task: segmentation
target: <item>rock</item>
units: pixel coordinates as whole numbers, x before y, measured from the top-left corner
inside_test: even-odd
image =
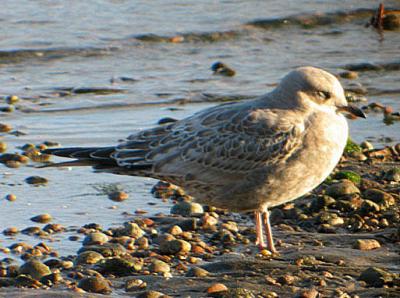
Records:
[[[378,204],[379,204],[380,207],[387,208],[395,204],[395,200],[393,196],[390,194],[378,189],[367,189],[363,194],[365,199],[372,201]]]
[[[106,294],[110,294],[111,290],[110,286],[107,280],[101,277],[91,276],[89,277],[84,278],[79,282],[78,287],[88,292]]]
[[[358,77],[358,73],[354,71],[345,71],[340,73],[339,72],[339,76],[342,78],[349,79],[357,79]]]
[[[95,245],[85,246],[78,250],[78,254],[79,254],[85,251],[93,251],[97,252],[101,254],[105,257],[117,256],[121,255],[126,254],[126,250],[121,244],[117,243],[106,243],[102,245]]]
[[[187,272],[186,276],[189,277],[206,277],[210,275],[210,272],[202,268],[198,267],[193,267]]]
[[[231,232],[233,232],[237,233],[239,230],[236,222],[230,221],[226,222],[221,225],[221,228],[223,228]]]
[[[7,149],[7,144],[4,142],[0,142],[0,153],[4,153]]]
[[[11,131],[12,129],[12,127],[10,125],[6,124],[0,123],[0,133],[6,133]]]
[[[125,281],[125,291],[127,292],[131,292],[141,290],[147,287],[147,283],[140,279],[132,278],[131,278]]]
[[[390,273],[382,269],[375,267],[369,267],[369,268],[362,272],[359,278],[359,280],[366,282],[368,286],[377,287],[383,287],[385,284],[393,281],[393,274]]]
[[[160,260],[156,259],[154,259],[149,267],[149,270],[154,273],[169,273],[171,270],[170,266],[166,263]]]
[[[364,200],[360,208],[360,212],[365,215],[366,214],[378,212],[380,211],[380,209],[379,205],[374,202],[370,200]]]
[[[303,291],[299,294],[294,297],[296,298],[316,298],[320,297],[319,293],[315,288],[311,288],[313,289],[310,289]]]
[[[34,185],[43,185],[48,183],[48,180],[46,178],[38,176],[31,176],[25,179],[25,181],[26,183]]]
[[[339,197],[347,195],[356,193],[360,193],[360,190],[349,180],[345,179],[333,184],[329,186],[326,190],[326,195],[330,196],[334,198],[339,198]]]
[[[21,274],[26,274],[37,280],[39,280],[43,277],[52,273],[49,267],[37,260],[30,260],[22,265],[19,270],[20,275]]]
[[[104,259],[97,263],[96,267],[100,273],[108,274],[112,274],[118,276],[128,276],[133,274],[141,270],[143,266],[143,259],[135,258],[131,257],[128,261],[128,259],[123,259],[119,257],[114,257],[105,259]]]
[[[143,236],[145,233],[138,225],[138,224],[130,222],[126,222],[128,223],[124,223],[124,228],[120,230],[118,230],[116,234],[119,236],[128,236],[137,239]]]
[[[388,181],[399,182],[400,182],[400,169],[398,166],[397,168],[393,168],[387,171],[384,176],[384,179]]]
[[[382,247],[378,241],[374,239],[357,239],[353,246],[353,248],[361,250],[371,250]]]
[[[136,297],[139,298],[166,298],[171,296],[166,296],[166,295],[160,292],[152,290],[147,291],[143,292],[142,292],[137,295]]]
[[[171,229],[170,227],[168,231],[171,235],[176,236],[180,235],[183,232],[180,226],[176,225],[172,226]]]
[[[231,77],[235,75],[235,71],[223,63],[221,62],[215,62],[211,67],[211,69],[215,75],[221,75]]]
[[[116,202],[120,202],[124,201],[129,198],[129,196],[126,192],[120,191],[117,191],[110,193],[108,196],[109,199]]]
[[[29,276],[22,274],[20,275],[19,275],[14,279],[14,283],[12,285],[17,287],[24,288],[32,288],[37,289],[43,285],[38,281],[39,280],[34,279]]]
[[[365,150],[373,150],[374,148],[374,147],[371,143],[367,141],[363,141],[360,145],[361,148]]]
[[[324,208],[326,208],[336,203],[336,200],[333,198],[329,196],[325,195],[321,196],[319,196],[313,199],[312,203],[311,201],[311,207],[310,205],[311,210],[316,211],[318,211]]]
[[[157,123],[158,125],[162,125],[175,122],[178,120],[170,117],[163,117],[165,118],[161,118]]]
[[[97,245],[95,244],[101,245],[108,242],[108,236],[103,233],[99,232],[94,232],[89,234],[84,238],[82,245],[83,244],[84,246],[91,245]]]
[[[85,251],[79,254],[78,254],[74,261],[75,265],[91,264],[95,264],[99,261],[105,258],[100,253],[93,251]]]
[[[57,272],[53,273],[52,273],[41,278],[40,281],[41,283],[48,286],[52,286],[62,281],[63,279],[61,275],[61,273]]]
[[[224,284],[220,283],[214,283],[214,284],[210,286],[207,290],[207,293],[210,294],[214,294],[223,292],[227,292],[228,290],[228,289]]]
[[[7,104],[15,104],[19,101],[19,97],[15,95],[9,95],[5,97],[5,100]]]
[[[197,214],[203,214],[204,212],[203,207],[199,204],[198,203],[182,201],[174,205],[171,209],[171,214],[178,214],[184,216],[191,216]]]
[[[11,236],[16,234],[20,232],[19,231],[17,227],[11,227],[4,229],[2,232],[3,234],[7,236]]]
[[[333,175],[333,178],[339,180],[346,179],[356,184],[359,184],[361,180],[361,176],[358,174],[352,171],[339,171]]]
[[[43,223],[47,223],[51,221],[52,220],[52,216],[51,215],[46,213],[47,214],[42,214],[32,217],[30,220],[34,222]]]
[[[163,254],[169,254],[173,255],[178,254],[187,254],[191,249],[191,244],[188,242],[184,240],[173,240],[169,241],[166,241],[160,244],[160,252]]]
[[[277,278],[277,282],[278,282],[283,285],[290,285],[294,283],[296,279],[293,275],[287,274],[284,275]]]
[[[352,139],[348,138],[344,151],[344,153],[348,155],[348,154],[356,152],[361,152],[362,150],[362,148],[351,140]]]

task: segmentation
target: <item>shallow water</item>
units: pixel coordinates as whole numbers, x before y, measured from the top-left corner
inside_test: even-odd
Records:
[[[366,62],[383,66],[380,71],[359,71],[360,78],[354,81],[342,80],[345,86],[360,83],[369,90],[368,101],[392,106],[396,112],[400,110],[399,69],[395,67],[399,62],[400,32],[385,32],[383,38],[375,31],[364,26],[376,5],[376,1],[219,1],[126,1],[122,0],[62,1],[14,1],[4,0],[0,17],[0,95],[15,94],[22,98],[14,113],[2,113],[0,121],[28,134],[18,137],[6,134],[2,139],[12,148],[27,143],[40,143],[45,140],[58,141],[64,146],[109,145],[137,130],[150,127],[163,117],[182,118],[225,97],[232,98],[256,96],[268,92],[281,77],[296,66],[313,65],[338,73],[352,65]],[[0,201],[0,230],[10,226],[21,228],[35,225],[28,218],[47,211],[54,217],[54,221],[70,228],[71,232],[54,237],[59,242],[49,243],[64,254],[74,253],[79,243],[64,240],[66,236],[74,233],[73,229],[89,222],[96,222],[108,227],[122,222],[126,217],[123,212],[132,212],[136,209],[144,209],[152,213],[169,211],[169,205],[152,198],[149,191],[155,180],[93,173],[87,168],[62,169],[25,167],[18,169],[9,169],[0,164],[1,184],[0,198],[9,193],[14,193],[19,198],[14,202]],[[382,114],[370,114],[367,120],[351,121],[351,136],[357,141],[368,139],[376,144],[400,142],[399,122],[387,127],[382,121]],[[116,183],[131,195],[127,201],[120,203],[111,202],[92,185]],[[222,61],[236,70],[237,76],[230,78],[213,76],[209,68],[215,61]],[[42,187],[32,187],[23,182],[30,175],[39,175],[49,178],[49,185]],[[18,234],[15,238],[0,236],[0,246],[6,246],[18,239],[34,244],[42,240]],[[104,88],[103,95],[80,88],[95,88]],[[386,7],[395,7],[397,1],[386,1]],[[151,207],[148,202],[157,203]]]

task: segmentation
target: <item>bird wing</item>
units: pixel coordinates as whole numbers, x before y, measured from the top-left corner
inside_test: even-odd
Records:
[[[129,137],[127,141],[117,146],[112,156],[120,167],[129,168],[134,170],[139,166],[152,165],[151,170],[153,176],[161,179],[165,177],[187,177],[188,173],[198,181],[210,181],[222,173],[240,174],[254,170],[258,168],[271,166],[288,158],[300,142],[304,126],[300,123],[293,123],[294,117],[283,117],[286,111],[257,108],[251,105],[233,104],[229,107],[225,104],[214,108],[208,109],[175,123],[140,132]]]

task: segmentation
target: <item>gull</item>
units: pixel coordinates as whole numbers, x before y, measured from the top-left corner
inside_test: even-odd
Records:
[[[274,90],[256,99],[240,102],[228,103],[205,109],[176,122],[137,132],[129,136],[122,142],[114,146],[102,147],[79,147],[46,149],[44,153],[76,159],[69,162],[54,164],[58,166],[77,166],[88,165],[93,167],[95,171],[125,175],[150,177],[169,182],[181,187],[198,202],[237,212],[254,212],[256,227],[256,243],[259,247],[275,253],[276,249],[274,245],[268,210],[272,207],[294,200],[309,192],[325,180],[339,161],[344,149],[348,136],[348,125],[343,112],[358,117],[366,117],[360,109],[347,103],[343,88],[335,76],[321,69],[309,66],[295,69],[285,76]]]

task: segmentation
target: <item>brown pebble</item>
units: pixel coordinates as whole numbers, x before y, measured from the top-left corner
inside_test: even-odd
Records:
[[[312,288],[313,289],[309,289],[304,291],[295,297],[298,298],[315,298],[319,297],[319,293],[316,289]]]
[[[210,294],[218,293],[220,292],[224,292],[228,291],[228,289],[224,284],[220,283],[216,283],[214,284],[207,289],[207,293]]]
[[[16,195],[12,194],[9,194],[5,196],[5,199],[9,201],[15,201],[17,199]]]
[[[47,223],[51,221],[52,220],[52,216],[49,214],[42,214],[35,216],[30,219],[31,221],[41,223]]]
[[[117,192],[110,193],[108,197],[109,197],[110,200],[117,202],[121,202],[127,199],[128,199],[129,195],[125,192],[121,191],[115,191]]]
[[[4,142],[0,142],[0,153],[4,153],[7,149],[7,144]]]
[[[338,75],[342,78],[353,80],[351,79],[357,79],[358,77],[358,73],[354,71],[345,71],[341,73]]]
[[[19,231],[18,228],[14,227],[11,227],[4,229],[2,233],[7,236],[11,236],[16,234],[20,232]]]
[[[353,248],[361,250],[371,250],[376,249],[381,247],[380,243],[377,240],[373,239],[357,239],[353,246]]]
[[[12,127],[10,125],[2,123],[0,123],[0,133],[7,133],[11,131],[12,129]]]
[[[6,167],[11,168],[19,168],[21,165],[21,163],[17,161],[11,160],[9,160],[4,163]]]

